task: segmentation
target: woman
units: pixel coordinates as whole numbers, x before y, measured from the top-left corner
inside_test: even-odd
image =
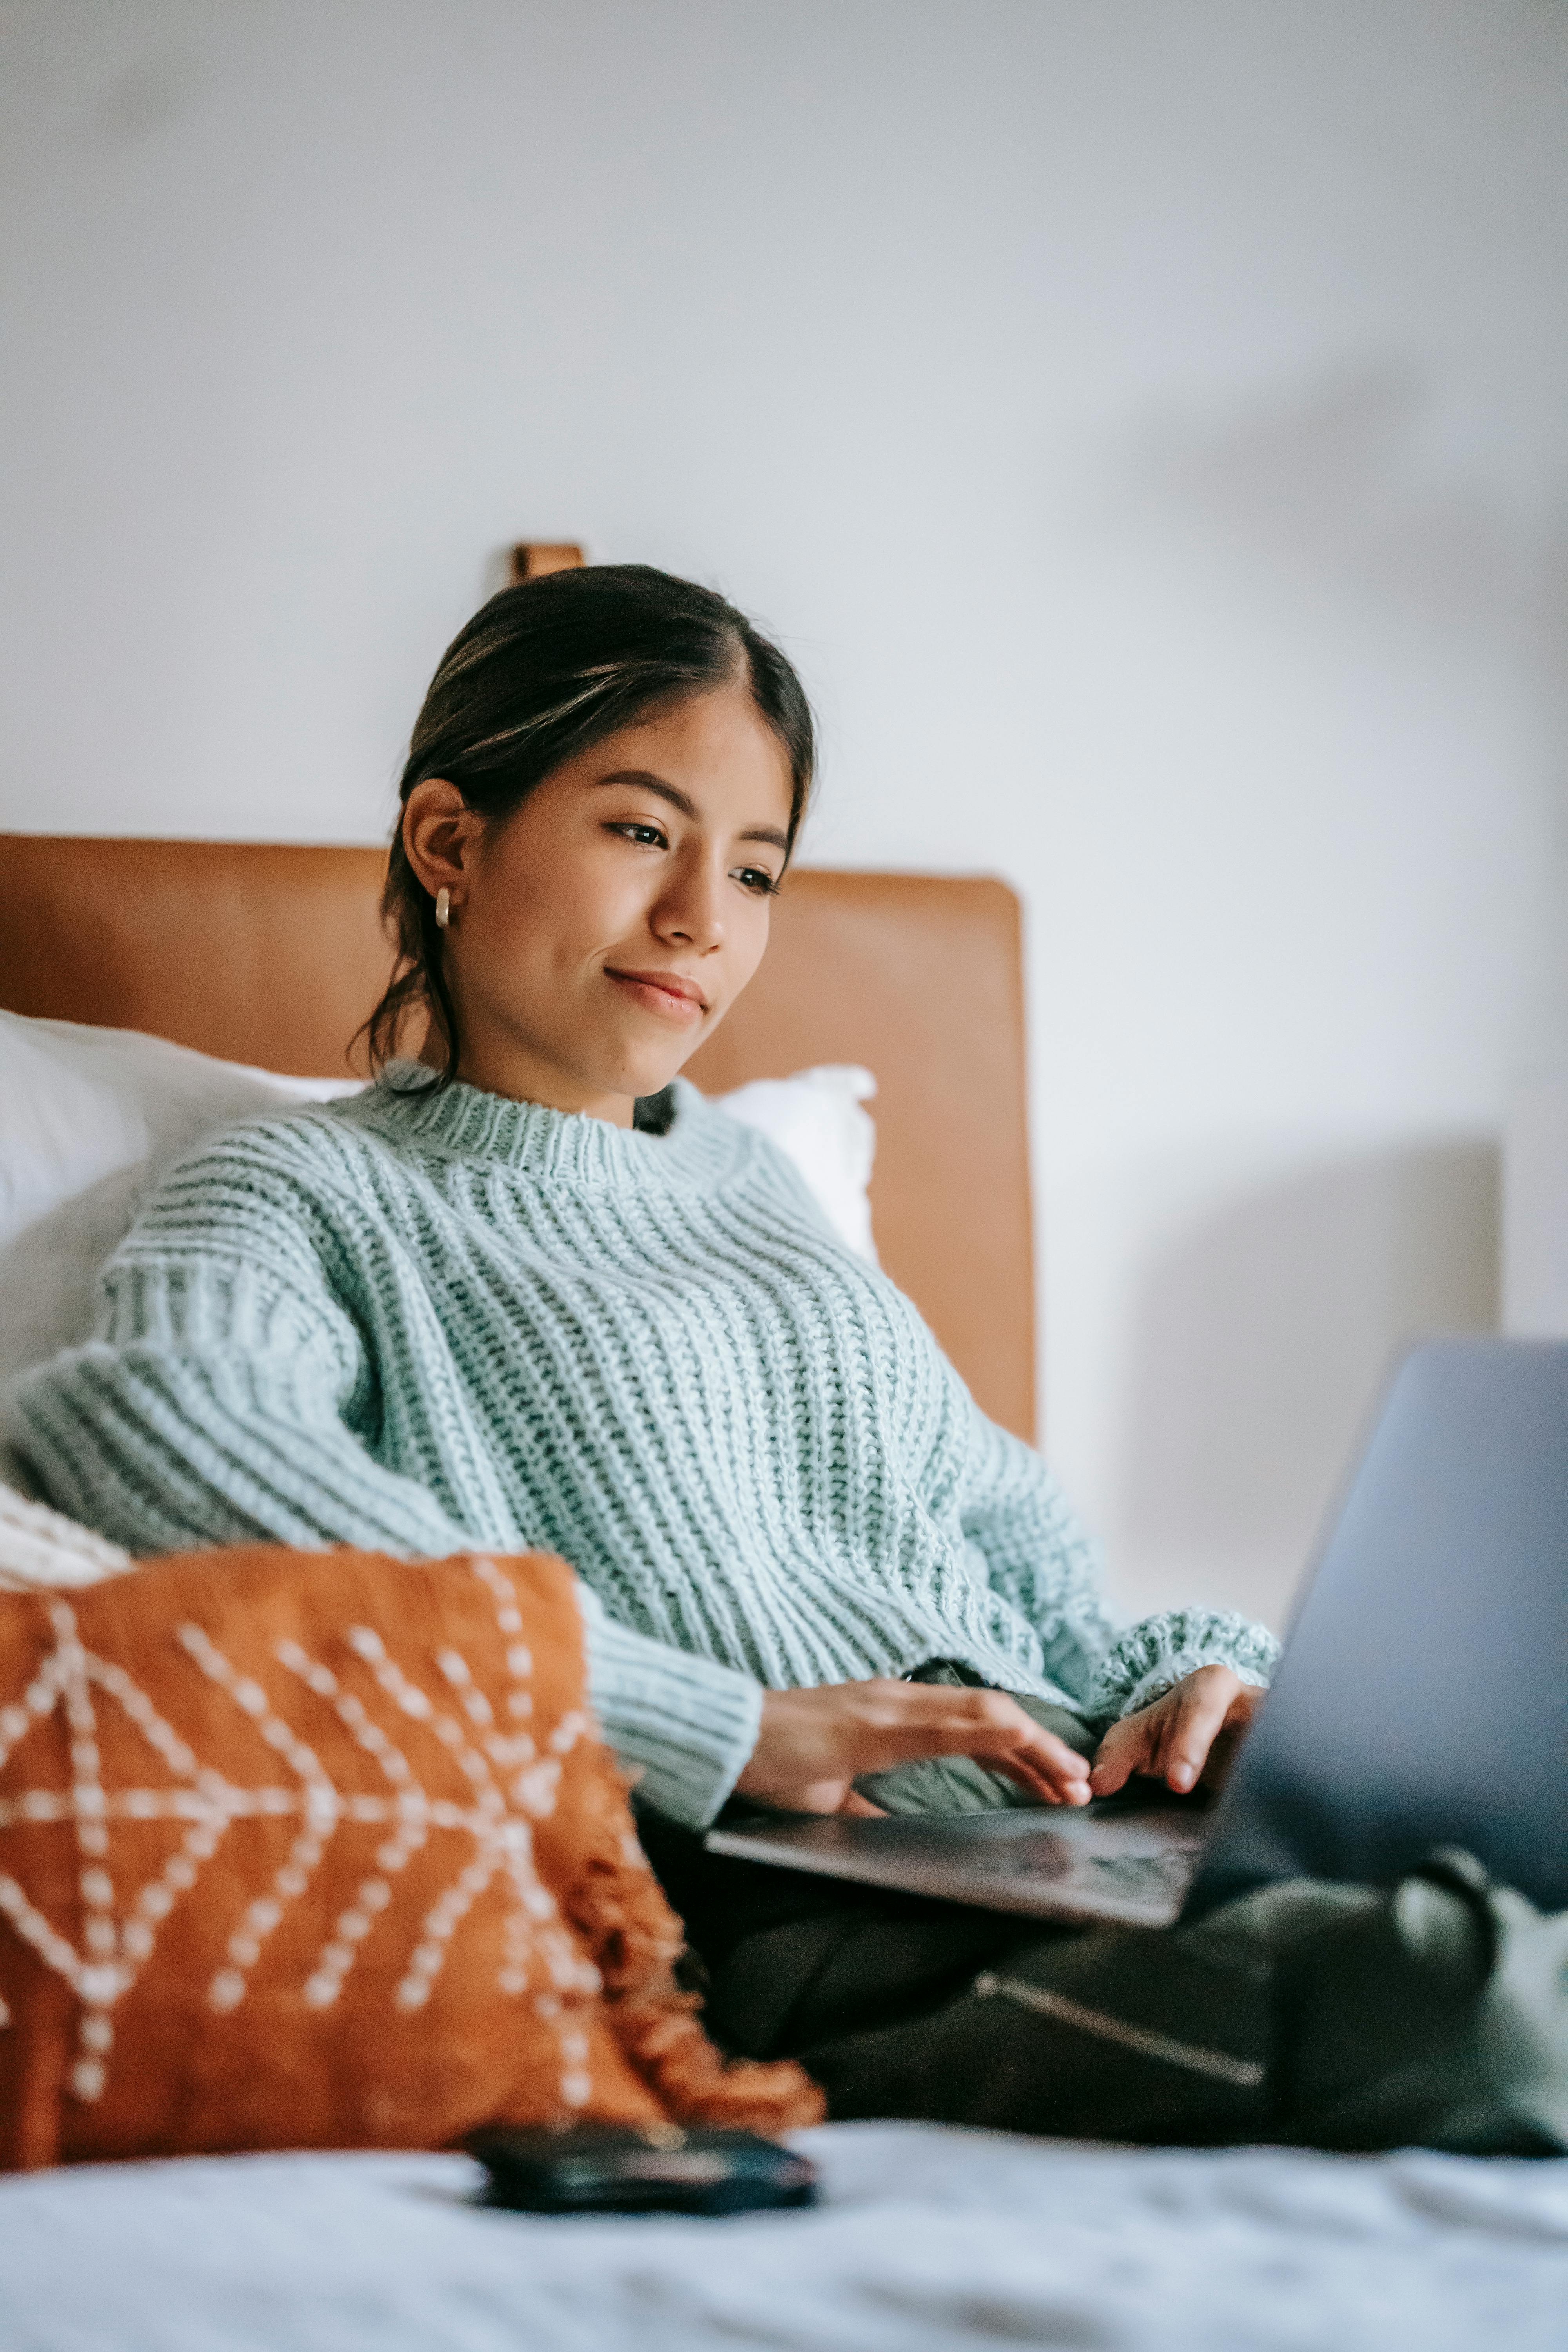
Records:
[[[715,593],[630,566],[562,572],[494,597],[447,650],[415,729],[385,891],[401,970],[368,1026],[379,1082],[356,1099],[234,1129],[174,1172],[108,1268],[99,1336],[34,1376],[19,1400],[25,1447],[52,1499],[142,1553],[264,1538],[439,1557],[474,1548],[557,1550],[580,1576],[592,1697],[607,1738],[639,1779],[649,1845],[711,1971],[718,2030],[748,2047],[805,2049],[843,2112],[928,2112],[1062,2128],[1160,2130],[1167,2087],[1108,2098],[1100,2071],[1077,2094],[1058,2060],[975,2072],[930,2029],[975,2007],[967,1979],[1025,1932],[998,1916],[946,1912],[710,1861],[694,1835],[731,1797],[823,1812],[903,1801],[1081,1803],[1142,1771],[1187,1791],[1218,1763],[1266,1686],[1276,1645],[1237,1617],[1184,1611],[1115,1633],[1099,1595],[1091,1552],[1038,1456],[982,1417],[909,1301],[834,1239],[787,1162],[676,1076],[756,971],[812,782],[813,722],[788,661]],[[1124,1966],[1128,1938],[1026,1933],[1031,1951],[1089,1981]],[[1147,1980],[1199,1967],[1173,1936]],[[419,1065],[389,1059],[408,1022],[426,1025]],[[1224,2098],[1201,2132],[1237,2127]],[[955,1759],[922,1783],[900,1768]]]

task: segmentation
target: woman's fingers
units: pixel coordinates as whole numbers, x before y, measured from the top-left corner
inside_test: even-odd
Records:
[[[1022,1787],[1053,1803],[1087,1804],[1089,1795],[1089,1769],[1087,1759],[1057,1736],[1037,1724],[1015,1702],[1006,1700],[1006,1716],[991,1718],[981,1727],[978,1738],[966,1752],[973,1758],[1014,1779]]]
[[[1013,1698],[996,1691],[900,1685],[891,1686],[900,1696],[890,1703],[887,1730],[900,1749],[899,1761],[921,1760],[948,1755],[963,1755],[1006,1775],[1046,1803],[1081,1803],[1089,1798],[1089,1769],[1085,1759],[1054,1734],[1038,1725]]]
[[[1238,1678],[1224,1667],[1203,1668],[1184,1679],[1169,1696],[1174,1702],[1161,1759],[1166,1783],[1178,1793],[1187,1793],[1197,1784],[1215,1740],[1223,1728],[1240,1685]]]
[[[1239,1746],[1266,1694],[1260,1687],[1238,1683],[1222,1725],[1210,1748],[1201,1779],[1203,1785],[1215,1790],[1223,1786]]]
[[[1158,1762],[1162,1775],[1171,1789],[1180,1794],[1190,1790],[1195,1784],[1224,1717],[1224,1702],[1217,1706],[1206,1696],[1184,1696],[1170,1713]]]
[[[769,1803],[805,1811],[844,1811],[855,1778],[935,1757],[963,1754],[1005,1773],[1044,1803],[1082,1803],[1089,1796],[1089,1770],[1086,1760],[1002,1693],[883,1681],[765,1694],[759,1738],[737,1788]]]
[[[1153,1754],[1161,1726],[1154,1720],[1162,1701],[1153,1707],[1143,1709],[1112,1726],[1103,1738],[1096,1756],[1090,1776],[1090,1791],[1096,1797],[1110,1795],[1121,1790],[1135,1771],[1153,1769]]]
[[[1226,1726],[1248,1720],[1257,1698],[1230,1669],[1216,1664],[1196,1670],[1151,1705],[1111,1727],[1100,1745],[1091,1779],[1092,1793],[1101,1797],[1121,1789],[1133,1773],[1163,1779],[1175,1793],[1187,1793],[1199,1783],[1211,1761],[1222,1767],[1227,1752]]]
[[[1134,1773],[1164,1778],[1181,1794],[1216,1773],[1259,1698],[1227,1668],[1216,1665],[1197,1670],[1151,1706],[1116,1724],[1104,1736],[1091,1769],[1084,1759],[1004,1693],[886,1680],[765,1694],[758,1741],[737,1786],[744,1793],[785,1809],[825,1812],[873,1811],[853,1790],[858,1777],[943,1756],[965,1756],[1010,1778],[1042,1804],[1079,1804],[1121,1789]]]

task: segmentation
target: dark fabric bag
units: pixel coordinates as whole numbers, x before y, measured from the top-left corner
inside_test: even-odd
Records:
[[[1469,1855],[1442,1852],[1391,1891],[1299,1880],[1260,1889],[1195,1923],[1158,1933],[1098,1927],[1058,1928],[707,1855],[689,1834],[645,1820],[645,1843],[705,1968],[710,2031],[737,2053],[797,2056],[824,2088],[834,2116],[919,2118],[1144,2144],[1283,2143],[1354,2151],[1413,2145],[1465,2153],[1555,2154],[1568,2151],[1568,1914],[1544,1917],[1515,1892],[1494,1886]]]
[[[1122,2140],[1193,2144],[1247,2139],[1357,2151],[1412,2144],[1465,2153],[1552,2154],[1568,2151],[1568,1916],[1543,1918],[1518,1894],[1494,1887],[1468,1854],[1441,1853],[1390,1893],[1314,1882],[1286,1882],[1228,1905],[1197,1926],[1156,1935],[1098,1928],[1030,1938],[998,1955],[963,1993],[921,2021],[802,2043],[798,2052],[839,2115],[904,2114]]]

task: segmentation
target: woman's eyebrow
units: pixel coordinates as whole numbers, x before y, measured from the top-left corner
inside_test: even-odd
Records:
[[[695,802],[679,788],[647,771],[630,770],[615,772],[594,780],[595,787],[633,784],[662,799],[693,822],[700,822],[700,813]],[[761,825],[743,829],[737,837],[742,840],[765,843],[787,851],[789,845],[786,834],[779,828]]]

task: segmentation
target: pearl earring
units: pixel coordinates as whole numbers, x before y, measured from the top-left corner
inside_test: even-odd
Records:
[[[444,886],[437,891],[435,905],[435,919],[437,929],[447,930],[451,925],[451,898],[449,888]]]

